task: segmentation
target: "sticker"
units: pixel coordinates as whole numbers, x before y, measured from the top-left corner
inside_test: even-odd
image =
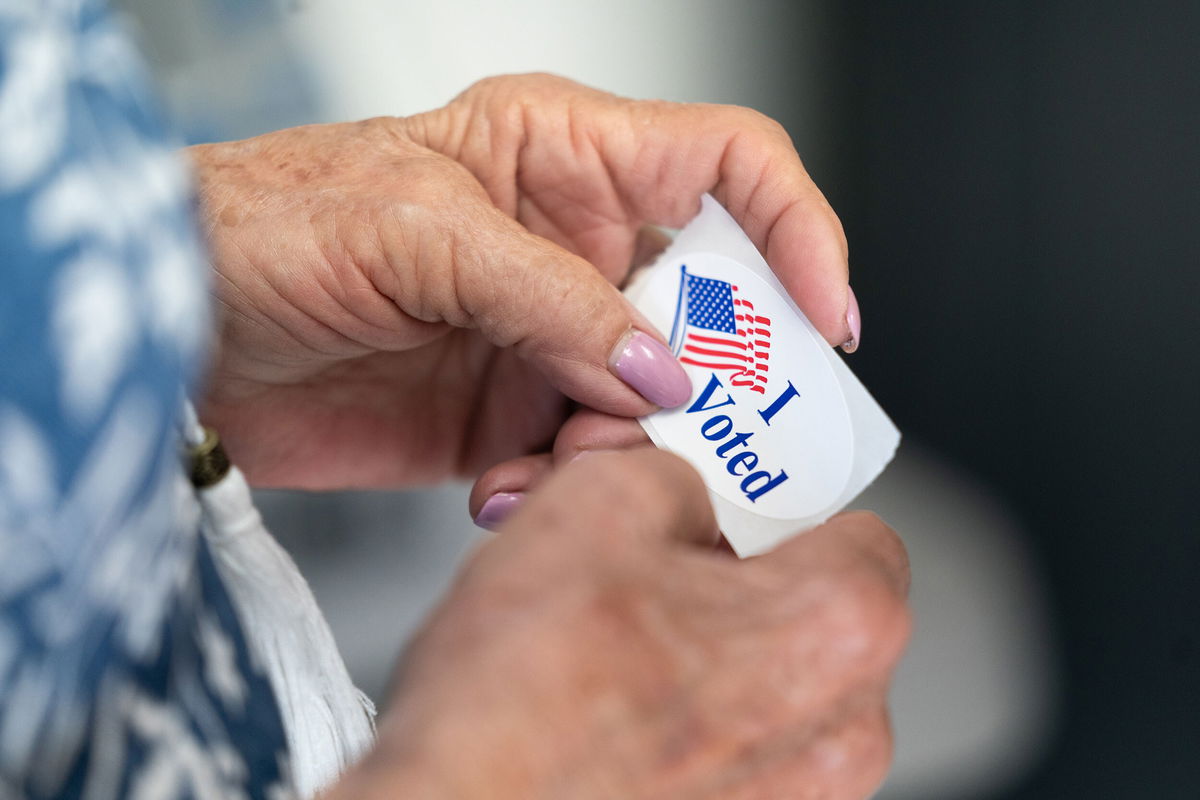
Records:
[[[654,415],[652,422],[658,433],[697,466],[711,490],[743,509],[776,519],[803,518],[820,511],[840,497],[851,472],[853,434],[842,390],[822,350],[829,345],[814,337],[788,306],[788,299],[737,261],[712,253],[690,253],[667,261],[649,281],[642,310],[655,323],[672,318],[660,328],[670,332],[670,347],[692,379],[693,393],[689,404]]]
[[[706,194],[700,212],[654,264],[637,274],[625,294],[664,335],[693,382],[692,398],[682,407],[661,411],[638,420],[656,445],[686,458],[704,477],[721,529],[739,556],[764,552],[790,536],[823,522],[856,497],[886,467],[899,443],[899,432],[863,387],[790,298],[750,240],[718,203]]]

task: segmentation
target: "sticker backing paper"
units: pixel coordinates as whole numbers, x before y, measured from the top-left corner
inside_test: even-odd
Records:
[[[722,530],[736,552],[743,557],[767,551],[789,536],[818,525],[843,508],[874,480],[894,455],[901,435],[883,411],[794,303],[741,228],[712,197],[703,197],[701,210],[653,265],[639,272],[624,293],[663,334],[693,381],[692,397],[682,407],[661,411],[638,420],[654,443],[687,459],[704,477]]]

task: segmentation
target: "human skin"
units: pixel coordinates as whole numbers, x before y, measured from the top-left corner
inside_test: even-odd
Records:
[[[662,338],[619,294],[645,224],[681,227],[698,211],[700,194],[710,190],[745,228],[798,303],[832,345],[849,340],[846,244],[838,219],[811,180],[781,126],[745,108],[625,100],[550,75],[485,79],[442,109],[412,117],[288,129],[249,140],[191,147],[221,309],[219,347],[201,412],[253,483],[311,488],[393,487],[473,475],[504,460],[547,449],[569,411],[569,401],[619,417],[632,418],[656,408],[609,368],[611,352],[632,328]]]
[[[680,460],[649,448],[633,417],[652,411],[666,395],[620,367],[632,331],[661,338],[617,291],[632,266],[654,250],[645,225],[682,226],[708,190],[736,217],[829,344],[856,343],[842,229],[777,123],[744,108],[627,101],[552,76],[490,78],[428,115],[286,130],[245,141],[192,147],[221,313],[218,349],[200,411],[253,483],[313,488],[402,486],[460,476],[479,477],[469,502],[476,515],[498,491],[515,499],[491,522],[503,532],[478,550],[401,665],[375,749],[328,792],[328,798],[860,798],[877,787],[890,757],[885,691],[908,633],[906,559],[895,535],[870,515],[844,515],[764,556],[741,563],[723,551],[701,480]]]
[[[906,599],[909,572],[903,548],[889,529],[869,513],[844,514],[763,557],[741,561],[713,547],[719,535],[700,479],[675,456],[646,447],[594,455],[558,469],[472,558],[401,664],[375,750],[328,792],[326,800],[389,798],[674,798],[687,799],[864,798],[879,786],[892,752],[886,706],[887,684],[910,630]]]

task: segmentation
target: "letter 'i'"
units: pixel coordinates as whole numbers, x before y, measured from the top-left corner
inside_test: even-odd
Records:
[[[766,409],[757,411],[769,427],[773,418],[793,397],[799,397],[799,393],[789,380],[786,390]]]

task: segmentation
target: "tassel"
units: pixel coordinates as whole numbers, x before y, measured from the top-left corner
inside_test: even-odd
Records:
[[[353,685],[330,629],[307,584],[292,559],[266,529],[241,471],[229,464],[214,433],[201,427],[190,404],[186,404],[183,433],[192,453],[192,476],[203,511],[202,529],[242,625],[252,656],[268,677],[276,696],[288,743],[295,789],[301,798],[309,798],[332,783],[367,751],[374,739],[374,704]]]

